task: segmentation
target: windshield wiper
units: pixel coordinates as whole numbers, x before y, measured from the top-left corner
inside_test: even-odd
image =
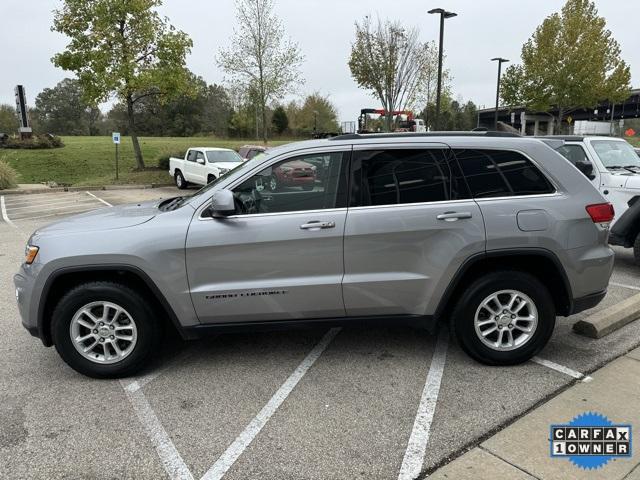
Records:
[[[640,169],[640,166],[636,165],[629,165],[621,167],[633,173],[637,173],[637,170]]]

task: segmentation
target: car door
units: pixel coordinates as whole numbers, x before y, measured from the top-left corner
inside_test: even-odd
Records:
[[[186,262],[193,303],[201,323],[251,322],[275,320],[340,317],[345,315],[341,284],[344,272],[343,257],[343,237],[346,215],[348,167],[351,147],[343,147],[309,151],[271,160],[231,186],[237,204],[237,214],[221,219],[212,219],[204,206],[193,219],[186,239]],[[295,187],[283,188],[273,192],[266,187],[274,169],[311,157],[325,157],[332,171],[311,190]]]
[[[431,315],[454,274],[467,258],[484,250],[485,234],[483,220],[478,206],[470,196],[465,183],[447,145],[438,143],[415,144],[365,145],[355,146],[352,158],[352,195],[345,228],[345,274],[343,282],[343,293],[347,316],[388,315]]]
[[[198,153],[198,151],[194,149],[190,149],[187,153],[184,167],[184,171],[185,179],[190,182],[197,182],[198,179],[196,158]]]

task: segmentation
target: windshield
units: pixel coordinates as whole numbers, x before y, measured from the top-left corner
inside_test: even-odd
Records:
[[[594,140],[591,143],[601,161],[606,168],[616,168],[635,167],[640,168],[640,159],[630,144],[625,141],[617,140]]]
[[[239,163],[244,160],[234,151],[230,150],[221,150],[217,151],[213,150],[208,150],[210,151],[206,151],[206,156],[209,163],[222,162]]]

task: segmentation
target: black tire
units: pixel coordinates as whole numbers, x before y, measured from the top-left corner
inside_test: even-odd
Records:
[[[636,265],[640,266],[640,233],[639,233],[636,238],[634,242],[633,249],[634,258]]]
[[[461,296],[457,299],[452,314],[452,328],[459,343],[465,352],[479,362],[490,365],[513,365],[523,363],[538,353],[546,344],[552,335],[555,325],[555,307],[553,299],[547,289],[535,276],[519,271],[504,270],[490,273],[477,279],[467,286]],[[516,290],[527,296],[533,301],[538,313],[538,321],[537,326],[530,338],[519,347],[506,351],[495,350],[484,344],[476,332],[474,321],[476,313],[482,302],[493,293],[503,290]],[[521,334],[518,330],[513,330],[514,337]]]
[[[182,190],[188,188],[188,182],[185,180],[183,175],[180,170],[176,170],[174,176],[174,180],[177,188]]]
[[[216,178],[215,176],[210,174],[209,176],[208,174],[207,180],[207,184],[209,184],[214,181],[216,180]]]
[[[56,349],[65,362],[72,368],[78,372],[93,378],[116,378],[132,375],[146,365],[160,341],[162,328],[162,323],[155,320],[154,310],[138,292],[123,284],[104,281],[97,281],[79,285],[66,293],[58,303],[52,315],[52,338]],[[123,359],[115,363],[106,364],[96,363],[82,356],[75,347],[71,338],[70,327],[72,319],[76,312],[89,303],[102,301],[110,302],[122,307],[129,313],[135,323],[137,331],[137,339],[131,352]]]

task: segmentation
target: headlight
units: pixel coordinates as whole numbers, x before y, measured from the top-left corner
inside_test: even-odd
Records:
[[[39,247],[30,245],[27,245],[25,251],[25,262],[27,265],[31,265],[34,261],[38,253],[39,249]]]
[[[219,168],[220,175],[222,175],[226,174],[229,170],[225,168]]]

